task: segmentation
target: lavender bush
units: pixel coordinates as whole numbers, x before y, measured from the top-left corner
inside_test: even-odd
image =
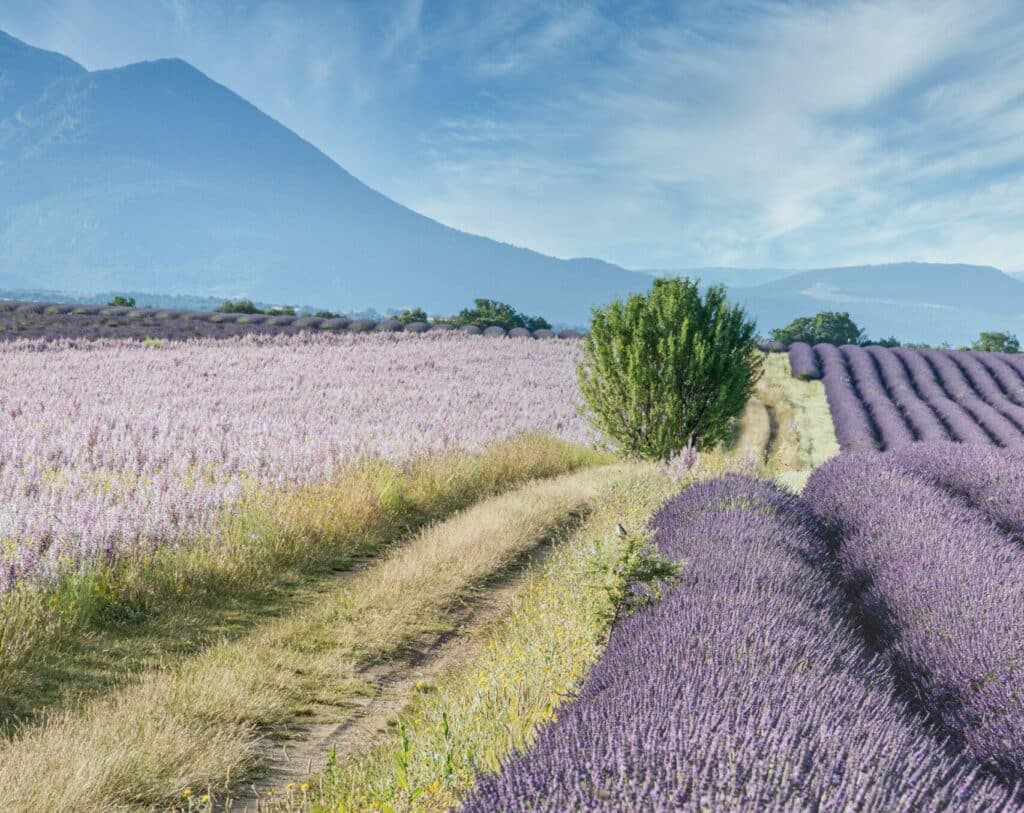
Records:
[[[559,711],[557,721],[541,731],[532,750],[511,759],[500,774],[483,777],[462,808],[473,813],[497,811],[695,811],[724,810],[837,811],[987,811],[1023,809],[1008,790],[926,732],[922,719],[895,700],[892,673],[864,652],[860,637],[847,618],[845,599],[826,575],[814,523],[800,501],[765,483],[732,477],[691,488],[669,503],[656,520],[658,543],[664,553],[685,563],[681,585],[660,602],[625,619],[613,632],[606,652],[585,683],[579,698]]]
[[[876,428],[854,385],[845,360],[839,349],[832,345],[820,344],[814,347],[823,371],[822,378],[838,442],[843,450],[877,448],[879,444]]]
[[[1018,450],[1005,450],[990,446],[945,443],[916,445],[902,449],[888,459],[902,470],[960,497],[987,517],[1020,544],[1024,543],[1024,458]]]
[[[817,380],[823,376],[813,348],[809,344],[802,342],[796,342],[789,346],[789,358],[792,376],[802,380]]]
[[[1014,780],[1024,773],[1024,597],[1024,552],[986,517],[946,491],[907,473],[889,455],[847,454],[828,462],[811,477],[803,496],[830,533],[836,572],[853,598],[875,644],[898,673],[911,697],[957,742],[980,761]],[[926,446],[937,456],[945,449]]]

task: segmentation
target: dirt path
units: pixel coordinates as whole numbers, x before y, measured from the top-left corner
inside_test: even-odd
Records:
[[[346,709],[347,719],[340,721],[315,723],[298,727],[294,737],[282,742],[265,742],[264,757],[268,770],[265,777],[238,792],[223,808],[228,813],[255,813],[269,808],[262,803],[271,788],[277,796],[290,783],[298,784],[326,769],[328,751],[333,747],[339,761],[369,748],[387,734],[389,722],[409,704],[419,684],[428,683],[468,662],[484,644],[486,628],[508,610],[517,591],[551,552],[552,544],[544,543],[523,559],[514,570],[480,589],[473,597],[450,613],[451,629],[423,639],[400,658],[368,667],[359,676],[376,688],[376,693],[356,701],[357,707]]]

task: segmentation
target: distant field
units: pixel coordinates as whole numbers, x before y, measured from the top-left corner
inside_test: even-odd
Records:
[[[92,560],[113,561],[133,552],[184,543],[214,526],[226,509],[254,491],[325,482],[361,458],[402,462],[432,452],[481,449],[487,443],[530,430],[585,444],[595,439],[578,412],[575,376],[578,343],[493,341],[456,335],[260,337],[147,347],[137,343],[97,343],[76,347],[29,344],[0,345],[0,532],[0,593],[23,579],[49,581]]]
[[[899,348],[817,345],[813,348],[799,342],[790,348],[791,365],[796,378],[823,380],[837,436],[844,451],[862,449],[895,449],[917,441],[948,441],[1005,447],[1024,445],[1024,355]]]
[[[435,333],[449,331],[521,338],[577,338],[579,334],[569,328],[558,331],[543,329],[531,331],[521,327],[508,331],[499,326],[465,326],[455,329],[451,325],[416,322],[406,324],[396,320],[255,313],[251,314],[155,308],[65,304],[0,300],[0,342],[24,339],[68,340],[91,339],[182,340],[200,338],[227,338],[249,335],[296,335],[304,333],[343,334],[374,333]]]

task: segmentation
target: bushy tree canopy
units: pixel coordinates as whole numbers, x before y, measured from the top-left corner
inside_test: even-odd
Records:
[[[215,310],[218,312],[225,313],[252,314],[261,313],[260,309],[258,309],[252,301],[248,299],[238,299],[236,300],[227,300]]]
[[[980,333],[979,337],[970,348],[976,351],[1015,353],[1020,352],[1020,342],[1014,334],[1004,331],[988,331]]]
[[[488,299],[475,299],[473,308],[464,309],[449,321],[456,326],[473,325],[484,328],[492,325],[502,327],[508,330],[518,327],[526,328],[530,330],[549,329],[550,325],[544,318],[527,316],[516,311],[511,305]]]
[[[755,327],[742,308],[729,306],[723,286],[710,287],[702,298],[698,283],[687,279],[658,279],[649,294],[633,296],[594,311],[578,374],[587,412],[594,425],[619,446],[627,456],[666,460],[692,442],[699,448],[711,448],[726,436],[732,419],[741,413],[762,370],[763,357],[755,347]]]
[[[866,338],[864,333],[851,318],[848,312],[820,312],[814,316],[797,318],[784,328],[774,329],[771,334],[773,340],[789,345],[795,342],[805,342],[809,344],[825,343],[837,345],[850,344],[862,344]]]

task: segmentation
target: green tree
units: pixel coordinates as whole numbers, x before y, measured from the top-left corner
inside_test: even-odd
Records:
[[[397,320],[407,324],[414,322],[429,322],[429,317],[423,309],[419,307],[409,309],[404,309],[396,318]]]
[[[1014,353],[1020,352],[1020,342],[1014,334],[1004,331],[986,331],[980,333],[979,337],[970,348],[976,351]]]
[[[805,342],[809,344],[826,343],[836,345],[865,343],[866,336],[851,318],[848,312],[821,312],[811,317],[801,317],[793,320],[787,327],[772,330],[772,339],[788,345],[797,342]]]
[[[762,371],[763,357],[756,349],[755,325],[742,308],[729,306],[723,285],[710,287],[702,298],[698,282],[687,279],[656,279],[648,295],[635,295],[593,311],[590,332],[584,342],[584,357],[577,372],[589,419],[628,456],[666,460],[692,442],[698,448],[711,448],[727,436],[732,419],[741,413]]]
[[[225,313],[252,314],[262,313],[250,299],[238,299],[236,300],[227,300],[215,310],[218,312]]]
[[[522,327],[532,330],[550,328],[550,324],[543,317],[532,317],[521,314],[508,304],[488,299],[475,299],[473,308],[464,309],[449,321],[455,326],[472,325],[483,327],[494,325],[503,327],[507,330],[518,327]]]
[[[134,297],[128,297],[120,295],[116,295],[108,302],[108,306],[117,307],[129,307],[133,308],[136,307],[136,301]]]

